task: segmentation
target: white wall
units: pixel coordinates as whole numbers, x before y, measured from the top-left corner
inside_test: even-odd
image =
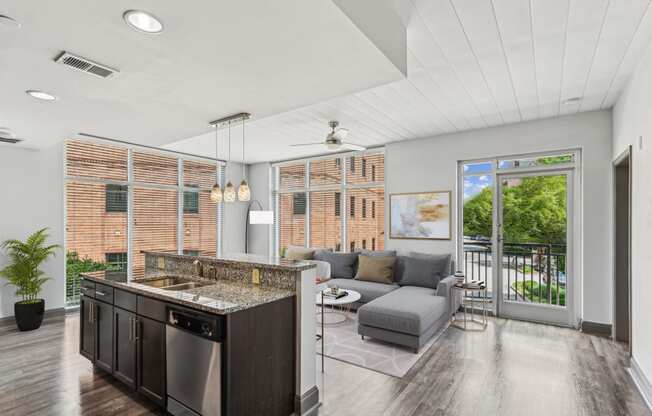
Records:
[[[652,188],[649,181],[652,176],[652,80],[652,47],[650,47],[637,68],[613,110],[613,155],[614,159],[632,145],[633,166],[632,179],[633,184],[632,201],[632,288],[632,342],[633,356],[648,380],[652,380],[652,329],[649,320],[652,315],[652,303],[648,298],[652,290],[652,281],[649,274],[652,269],[652,257],[649,252],[650,246],[649,239],[652,232]],[[642,137],[642,149],[639,145],[639,137]]]
[[[250,185],[252,190],[252,200],[259,200],[264,210],[272,210],[271,202],[270,163],[260,163],[249,166]],[[249,252],[255,254],[268,256],[270,247],[270,237],[273,230],[271,225],[249,225]],[[255,209],[258,209],[256,204]]]
[[[24,239],[36,230],[46,227],[50,228],[50,243],[63,245],[64,232],[63,209],[63,146],[59,144],[50,148],[38,151],[14,148],[8,145],[0,147],[0,192],[2,203],[0,207],[0,241],[11,239]],[[44,285],[42,296],[45,300],[47,309],[63,308],[65,301],[65,257],[63,250],[59,250],[56,257],[47,261],[43,267],[44,273],[53,279]],[[0,284],[0,317],[13,316],[14,287],[6,286],[4,279]],[[6,265],[7,258],[3,250],[0,254],[0,269]]]
[[[247,202],[240,202],[236,200],[234,203],[224,203],[223,233],[222,240],[223,245],[222,250],[223,254],[234,253],[244,253],[245,230],[244,227],[246,214]],[[237,189],[243,177],[243,173],[242,164],[231,162],[228,166],[226,174],[226,181],[230,180]]]
[[[577,311],[584,320],[602,323],[610,323],[612,319],[611,306],[611,254],[610,250],[611,232],[611,173],[610,169],[612,128],[610,111],[601,111],[490,128],[439,136],[433,138],[388,144],[386,151],[386,235],[389,236],[389,193],[446,190],[455,191],[457,179],[457,161],[515,154],[578,148],[582,149],[583,162],[582,166],[583,222],[583,256],[576,257],[583,265],[583,306]],[[398,240],[386,239],[387,248],[432,253],[454,253],[456,241],[454,236],[450,241]],[[455,201],[452,212],[456,212]]]

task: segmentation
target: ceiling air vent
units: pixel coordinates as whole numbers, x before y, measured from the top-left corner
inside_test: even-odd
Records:
[[[55,62],[65,65],[73,69],[103,78],[107,78],[119,72],[119,71],[79,56],[63,51],[55,60]]]

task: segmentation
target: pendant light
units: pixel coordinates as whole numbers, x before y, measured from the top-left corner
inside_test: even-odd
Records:
[[[225,188],[224,193],[224,202],[234,202],[236,198],[236,193],[235,188],[231,181],[229,180]],[[227,176],[228,178],[228,173],[229,163],[231,159],[231,123],[229,120],[228,127],[228,156],[226,166]]]
[[[242,160],[243,174],[243,178],[238,189],[238,197],[239,201],[250,201],[251,197],[250,189],[246,179],[245,151],[245,120],[243,117],[242,122]]]
[[[222,191],[218,182],[220,167],[218,156],[218,127],[219,126],[215,125],[215,148],[216,170],[216,181],[211,190],[210,195],[210,200],[215,203],[220,203],[223,198]]]

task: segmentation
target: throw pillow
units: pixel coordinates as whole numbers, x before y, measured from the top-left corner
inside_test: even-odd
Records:
[[[444,277],[445,277],[454,273],[454,271],[452,268],[452,258],[451,254],[431,254],[416,252],[411,252],[407,255],[410,257],[422,259],[431,260],[434,262],[442,262],[438,264],[442,267],[442,273]]]
[[[316,253],[314,259],[316,260],[328,262],[331,266],[331,278],[342,278],[353,279],[355,267],[357,261],[358,255],[357,253],[344,253],[332,252],[323,250]]]
[[[397,254],[395,250],[381,250],[375,251],[363,249],[358,251],[358,254],[366,256],[377,257],[396,257],[396,253]]]
[[[448,275],[446,271],[449,263],[446,259],[419,258],[407,256],[401,256],[401,261],[402,273],[401,280],[397,283],[402,286],[415,286],[435,289],[441,279]]]
[[[288,246],[286,249],[285,258],[291,260],[312,260],[315,252],[313,249],[309,249],[304,247],[296,246]]]
[[[355,278],[356,280],[390,284],[394,283],[394,268],[396,261],[396,257],[379,257],[360,255],[358,261],[358,270]]]

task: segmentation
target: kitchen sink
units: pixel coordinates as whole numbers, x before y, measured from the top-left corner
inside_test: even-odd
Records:
[[[158,279],[143,279],[143,281],[134,280],[134,282],[152,287],[159,288],[165,290],[178,291],[191,289],[211,285],[214,283],[203,281],[197,281],[185,278],[175,276],[173,277],[162,277]]]

